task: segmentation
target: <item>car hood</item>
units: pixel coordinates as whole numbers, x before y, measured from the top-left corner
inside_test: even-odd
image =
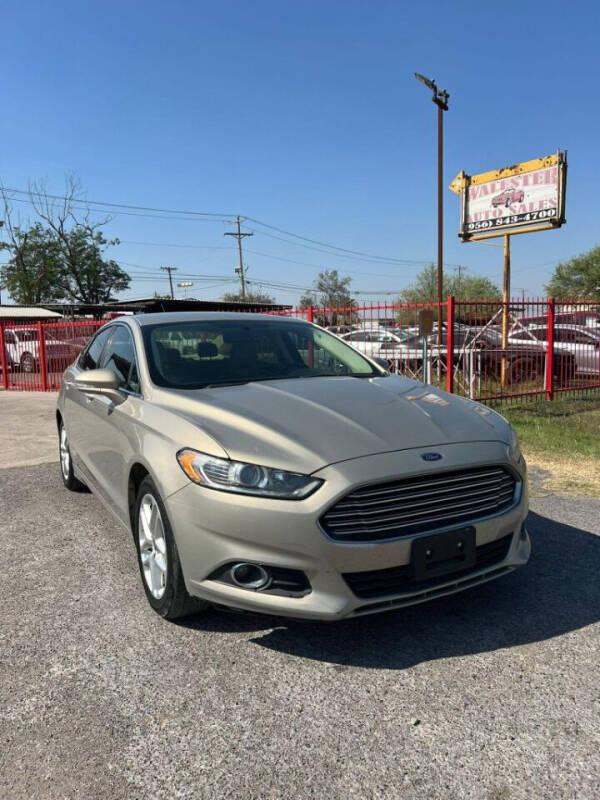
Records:
[[[342,376],[260,382],[192,390],[160,391],[155,401],[198,426],[221,445],[231,458],[310,474],[329,464],[379,453],[411,448],[427,448],[454,443],[474,441],[509,441],[509,426],[500,415],[479,404],[398,376],[363,379]]]

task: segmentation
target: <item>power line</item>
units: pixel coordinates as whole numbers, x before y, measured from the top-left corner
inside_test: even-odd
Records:
[[[228,222],[226,217],[211,219],[213,218],[175,216],[166,214],[155,214],[121,210],[113,212],[117,217],[123,215],[136,217],[156,219],[161,219],[173,221],[211,222]],[[105,209],[94,208],[87,202],[85,206],[72,204],[71,208],[76,211],[103,213]],[[10,201],[34,205],[33,201],[30,199],[10,197]],[[81,203],[87,201],[75,201]]]
[[[189,244],[173,243],[148,242],[119,239],[119,242],[123,244],[129,244],[143,246],[170,247],[189,249],[205,249],[228,250],[231,248],[224,246]]]
[[[136,216],[164,219],[173,219],[197,221],[218,221],[225,222],[235,214],[221,214],[214,212],[200,212],[187,210],[165,209],[104,201],[75,199],[73,209],[78,210],[85,210],[98,211],[106,208],[116,209],[115,213]],[[250,217],[245,217],[256,224],[302,241],[329,249],[320,251],[332,256],[331,250],[346,254],[348,258],[359,256],[358,260],[384,262],[396,264],[429,264],[430,260],[409,260],[371,254],[340,247],[308,238]],[[43,196],[56,200],[68,200],[66,196],[57,195],[6,187],[0,187],[6,192],[29,195],[29,198],[22,199],[16,198],[10,198],[19,202],[32,203],[31,195],[36,196]],[[265,231],[257,231],[263,235],[283,241],[289,244],[308,247],[308,245],[283,239]],[[103,209],[93,208],[91,206],[101,206]]]
[[[114,214],[149,218],[182,221],[227,222],[234,214],[163,208],[96,200],[76,199],[73,206],[74,210],[101,212],[107,209],[114,209]],[[367,253],[337,246],[298,234],[251,217],[246,219],[264,228],[281,233],[299,241],[291,241],[263,230],[250,230],[255,233],[275,239],[289,245],[295,245],[331,256],[337,253],[344,254],[344,258],[358,261],[376,263],[386,263],[392,265],[429,265],[433,259],[404,259]],[[31,195],[61,201],[68,199],[66,196],[0,186],[0,190],[10,193],[29,196],[24,198],[10,197],[11,201],[32,204]],[[161,246],[186,247],[220,249],[215,246],[169,244],[138,242],[128,242],[133,244]],[[455,267],[460,265],[444,261],[444,266]],[[539,267],[559,263],[555,261],[535,266]],[[475,242],[480,245],[499,246],[491,243]]]
[[[145,211],[175,214],[185,214],[189,215],[228,218],[235,215],[228,213],[206,212],[158,208],[103,201],[89,200],[81,199],[74,199],[78,202],[99,206]],[[39,197],[45,197],[56,200],[65,200],[70,199],[66,196],[57,195],[29,190],[25,190],[6,187],[0,187],[3,191]]]

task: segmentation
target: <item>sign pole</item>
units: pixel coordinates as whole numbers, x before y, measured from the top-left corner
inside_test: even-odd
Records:
[[[438,142],[438,206],[437,210],[438,220],[437,265],[437,295],[438,311],[437,315],[438,325],[437,338],[438,348],[438,352],[441,352],[442,337],[442,306],[443,284],[443,113],[445,109],[443,104],[437,102]],[[441,364],[438,358],[438,386],[441,382]]]
[[[502,349],[501,374],[501,388],[505,387],[507,378],[506,369],[507,365],[506,352],[508,345],[509,308],[510,292],[510,234],[506,233],[503,237],[503,281],[502,304]]]
[[[419,73],[415,73],[415,77],[433,92],[432,100],[437,106],[437,164],[438,168],[437,187],[437,310],[438,329],[437,333],[438,351],[441,352],[443,315],[442,306],[443,284],[443,112],[448,110],[449,93],[445,90],[439,89],[435,81],[427,78]],[[438,360],[438,386],[441,382],[441,365]]]

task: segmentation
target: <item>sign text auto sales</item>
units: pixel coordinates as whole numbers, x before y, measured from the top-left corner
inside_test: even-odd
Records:
[[[467,186],[464,197],[463,221],[461,233],[469,235],[479,231],[487,231],[502,228],[510,228],[531,223],[557,221],[559,216],[560,179],[558,164],[503,178],[499,178],[482,183]]]

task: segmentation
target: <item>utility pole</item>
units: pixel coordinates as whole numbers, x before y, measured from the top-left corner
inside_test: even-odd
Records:
[[[442,305],[443,283],[443,112],[448,110],[449,92],[439,89],[434,81],[416,72],[415,77],[433,92],[432,100],[437,106],[437,131],[438,135],[437,150],[438,173],[437,180],[437,240],[437,291],[438,313],[438,347],[441,348],[442,336]],[[438,366],[438,380],[440,377],[440,372]]]
[[[253,233],[249,232],[242,232],[241,229],[242,218],[238,215],[234,224],[237,225],[237,232],[226,232],[224,236],[232,236],[236,238],[238,243],[239,261],[239,266],[234,270],[240,276],[241,296],[244,300],[246,296],[246,285],[242,249],[242,239],[249,236],[253,236]]]
[[[171,299],[174,299],[174,290],[173,286],[172,273],[178,269],[172,266],[161,266],[160,269],[168,273],[170,286]]]
[[[523,287],[513,287],[514,292],[515,291],[519,291],[521,294],[521,298],[523,305],[525,302],[525,297],[529,290],[527,288]]]
[[[456,294],[460,294],[460,290],[462,289],[461,283],[462,277],[462,272],[467,270],[467,268],[461,265],[460,265],[456,267],[455,266],[454,271],[458,273],[457,280],[457,292],[454,293]]]

